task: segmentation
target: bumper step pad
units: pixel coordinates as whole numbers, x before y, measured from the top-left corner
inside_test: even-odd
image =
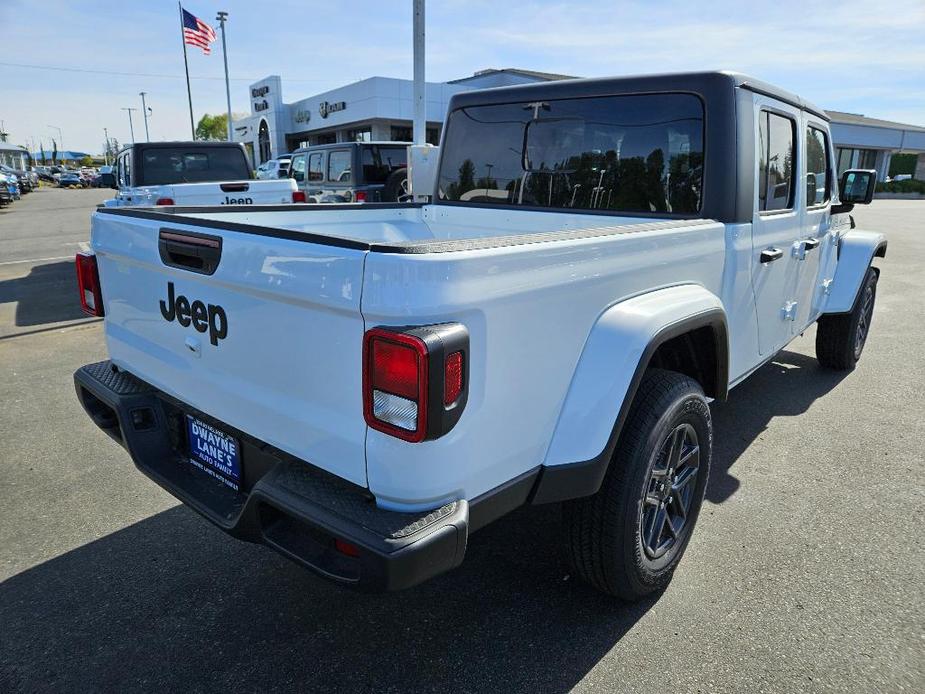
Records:
[[[413,513],[400,513],[379,508],[369,491],[293,457],[173,399],[108,361],[83,366],[73,374],[78,397],[91,419],[129,452],[136,466],[165,489],[223,529],[241,539],[263,543],[328,578],[372,590],[394,590],[412,586],[458,565],[464,557],[468,531],[468,503],[464,500],[453,501],[435,509]],[[181,418],[187,413],[203,419],[240,439],[245,478],[241,492],[234,491],[199,471],[188,462]],[[356,549],[344,553],[342,542]]]

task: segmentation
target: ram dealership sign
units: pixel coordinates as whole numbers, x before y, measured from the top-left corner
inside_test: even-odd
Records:
[[[345,101],[333,102],[322,101],[319,107],[319,112],[322,118],[326,118],[331,113],[345,110],[346,106]]]

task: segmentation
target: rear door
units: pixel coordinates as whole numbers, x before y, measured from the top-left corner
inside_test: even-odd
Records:
[[[834,272],[836,241],[830,232],[831,200],[834,181],[832,149],[826,124],[811,114],[805,114],[801,144],[803,152],[801,167],[805,200],[802,222],[801,242],[797,252],[801,262],[800,275],[797,288],[798,306],[797,316],[793,324],[794,333],[799,333],[818,316],[823,306],[825,282]]]
[[[757,117],[755,127],[756,156],[755,187],[756,191],[753,214],[753,281],[759,325],[759,347],[762,355],[771,355],[791,340],[792,326],[798,307],[796,289],[800,268],[794,249],[801,236],[800,196],[796,186],[797,139],[799,134],[800,114],[798,110],[775,100],[755,95]]]
[[[364,327],[359,304],[365,251],[360,243],[332,240],[331,244],[257,235],[233,228],[204,228],[193,225],[96,212],[93,217],[92,246],[98,260],[106,313],[104,328],[112,361],[186,404],[278,448],[358,484],[366,486],[362,397],[361,351]],[[203,268],[189,247],[205,252],[210,258]]]
[[[353,164],[352,160],[355,147],[347,147],[343,149],[332,149],[327,151],[327,167],[325,193],[345,198],[349,192],[352,200],[353,174]]]

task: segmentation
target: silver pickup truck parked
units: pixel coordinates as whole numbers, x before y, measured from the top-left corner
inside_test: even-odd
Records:
[[[566,81],[461,93],[451,100],[432,203],[169,209],[104,208],[93,213],[90,253],[76,259],[83,307],[103,318],[109,358],[76,371],[77,394],[94,423],[125,447],[140,470],[217,525],[239,538],[264,543],[332,581],[380,589],[404,589],[461,563],[470,534],[522,504],[562,503],[568,555],[575,573],[606,593],[633,600],[666,586],[688,545],[707,486],[714,436],[709,401],[719,400],[815,322],[817,359],[828,369],[853,369],[868,339],[885,237],[851,228],[850,207],[872,199],[874,172],[847,170],[838,182],[826,112],[792,94],[735,72]]]

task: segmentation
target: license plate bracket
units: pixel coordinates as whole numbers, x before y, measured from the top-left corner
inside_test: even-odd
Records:
[[[189,453],[189,462],[196,467],[220,481],[235,491],[240,491],[241,478],[240,445],[235,438],[191,415],[185,415]]]

